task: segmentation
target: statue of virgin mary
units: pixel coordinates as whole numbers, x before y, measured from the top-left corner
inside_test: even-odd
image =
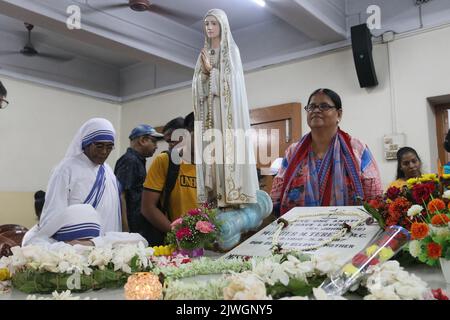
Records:
[[[254,152],[250,130],[250,124],[248,104],[242,65],[239,50],[233,39],[225,12],[219,9],[212,9],[205,14],[204,22],[205,42],[196,64],[192,85],[194,109],[196,123],[195,142],[195,152],[197,175],[197,189],[198,201],[212,203],[220,208],[231,207],[238,207],[243,204],[256,203],[256,192],[259,188]]]

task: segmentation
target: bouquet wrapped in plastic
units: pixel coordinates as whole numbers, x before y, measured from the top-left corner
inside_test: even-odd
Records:
[[[336,296],[345,294],[346,292],[366,275],[367,270],[370,266],[385,262],[394,256],[410,239],[410,233],[405,228],[398,226],[390,226],[382,233],[362,250],[358,253],[339,270],[333,274],[322,283],[321,288],[329,295]]]

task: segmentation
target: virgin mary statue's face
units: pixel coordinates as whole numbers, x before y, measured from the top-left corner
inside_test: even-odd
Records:
[[[204,21],[205,29],[206,36],[210,39],[214,39],[220,37],[220,25],[217,19],[213,16],[207,16]]]

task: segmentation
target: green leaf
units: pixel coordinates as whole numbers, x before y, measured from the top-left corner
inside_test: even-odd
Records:
[[[130,262],[130,267],[133,273],[139,271],[139,266],[138,264],[139,258],[137,255],[133,257]]]
[[[442,256],[447,260],[450,260],[450,247],[448,247],[445,253],[446,254]]]
[[[67,280],[72,274],[60,274],[48,272],[42,272],[31,270],[24,270],[26,271],[16,272],[12,278],[12,283],[13,287],[23,292],[30,294],[35,293],[39,293],[43,294],[47,293],[51,293],[56,290],[59,291],[67,290]],[[83,292],[91,289],[95,290],[103,288],[117,288],[123,286],[128,278],[128,274],[120,271],[115,272],[110,269],[101,270],[97,269],[90,275],[80,274],[80,288],[71,290],[74,292]]]
[[[426,252],[421,252],[418,257],[419,261],[423,262],[425,263],[426,261],[427,263],[428,257]]]
[[[379,212],[368,204],[368,203],[365,202],[363,205],[364,209],[377,221],[380,227],[380,228],[384,229],[386,224],[383,218]]]
[[[307,296],[312,294],[312,288],[319,287],[321,283],[325,280],[325,276],[316,276],[307,279],[307,282],[301,279],[291,278],[289,282],[286,286],[279,282],[271,286],[267,285],[267,291],[268,295],[270,295],[275,299],[288,296]]]

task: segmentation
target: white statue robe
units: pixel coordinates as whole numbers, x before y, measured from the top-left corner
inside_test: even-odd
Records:
[[[195,143],[195,150],[197,169],[197,193],[199,202],[216,202],[219,207],[225,207],[256,202],[256,192],[259,188],[252,138],[249,131],[250,127],[249,111],[242,66],[239,50],[232,37],[226,15],[222,10],[215,9],[208,11],[207,16],[214,15],[221,25],[221,39],[220,48],[214,50],[214,54],[210,55],[213,69],[208,76],[202,72],[200,55],[197,62],[193,79],[193,93],[194,113],[196,122]],[[218,129],[213,133],[215,142],[212,146],[210,139],[209,129]],[[205,40],[205,48],[211,54],[211,46],[208,40]]]

